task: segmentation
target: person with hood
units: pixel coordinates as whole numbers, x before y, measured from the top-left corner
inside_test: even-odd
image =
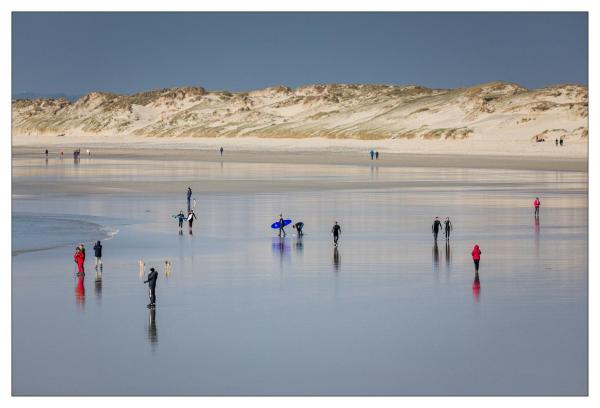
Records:
[[[452,229],[452,225],[449,219],[449,217],[448,216],[444,222],[445,237],[448,242],[450,236],[450,232]]]
[[[86,257],[84,243],[80,243],[79,247],[82,254],[83,260],[85,263],[85,259]]]
[[[84,273],[84,258],[82,253],[80,247],[76,247],[75,252],[73,257],[74,261],[77,265],[78,270],[77,275],[81,277]]]
[[[197,218],[193,210],[189,210],[191,211],[188,214],[188,224],[190,229],[192,229],[194,219],[196,219]]]
[[[534,217],[539,217],[539,210],[541,203],[538,196],[536,198],[533,203],[534,207]]]
[[[179,213],[176,217],[176,219],[178,220],[178,224],[181,231],[183,224],[183,223],[186,218],[182,210],[181,209]]]
[[[439,217],[435,217],[435,219],[432,225],[432,230],[434,237],[434,241],[437,241],[437,238],[439,230],[441,230],[442,226],[441,222],[439,219]]]
[[[101,271],[102,269],[102,245],[100,240],[98,240],[94,246],[93,248],[95,253],[96,262],[95,267],[97,271],[99,266]]]
[[[332,229],[332,233],[334,238],[334,245],[337,246],[338,242],[339,236],[341,233],[341,228],[337,221],[335,221],[335,223]]]
[[[151,308],[155,307],[155,303],[156,299],[155,292],[156,284],[158,276],[158,272],[154,269],[156,268],[151,267],[148,276],[147,280],[144,281],[144,283],[148,283],[149,287],[149,293],[150,303],[146,307]]]
[[[480,249],[478,244],[475,244],[471,254],[472,254],[472,258],[474,262],[476,273],[477,271],[478,273],[481,254],[482,253]]]

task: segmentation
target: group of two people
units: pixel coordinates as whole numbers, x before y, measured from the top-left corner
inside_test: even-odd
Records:
[[[443,223],[444,225],[442,228],[442,223],[439,218],[440,217],[435,217],[434,221],[432,225],[432,232],[434,236],[434,240],[437,241],[438,232],[443,228],[445,232],[446,241],[447,240],[449,240],[451,229],[452,231],[452,224],[448,217],[447,216]]]
[[[193,210],[189,209],[187,217],[181,209],[178,215],[177,213],[176,219],[178,220],[179,229],[181,230],[183,226],[183,222],[187,219],[189,228],[191,229],[193,225],[193,221],[197,218]]]
[[[370,153],[371,160],[373,160],[375,157],[376,161],[379,157],[379,153],[380,152],[371,150]]]
[[[76,248],[73,258],[75,263],[77,264],[77,275],[81,276],[85,274],[85,269],[84,265],[85,259],[85,247],[83,243],[80,243]],[[98,240],[93,247],[96,260],[95,268],[97,271],[99,267],[102,271],[102,246],[101,241]]]

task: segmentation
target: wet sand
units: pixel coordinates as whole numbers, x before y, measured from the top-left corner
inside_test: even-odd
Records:
[[[514,157],[503,155],[494,156],[488,155],[433,155],[413,154],[382,153],[379,160],[371,160],[366,150],[363,154],[350,151],[330,151],[326,152],[310,151],[271,151],[263,152],[226,149],[222,158],[217,150],[206,150],[190,148],[183,149],[146,147],[132,148],[131,144],[120,146],[105,147],[101,144],[90,146],[93,157],[109,159],[146,160],[196,161],[242,163],[330,164],[360,166],[399,167],[472,168],[495,169],[563,171],[588,171],[588,162],[584,159],[547,157]],[[43,157],[44,146],[13,147],[13,158],[26,158]],[[80,146],[70,145],[50,146],[50,158],[56,157],[63,149],[66,159],[72,159],[72,151]],[[84,146],[82,150],[82,160],[86,154]]]
[[[104,243],[103,272],[99,279],[94,270],[90,236],[85,279],[73,277],[72,245],[13,255],[12,284],[13,395],[586,395],[588,354],[587,173],[572,171],[538,171],[373,165],[364,159],[361,165],[235,161],[210,157],[208,152],[190,152],[190,161],[157,151],[134,157],[128,152],[99,152],[74,164],[72,157],[44,159],[38,152],[17,151],[13,159],[13,219],[32,215],[92,221],[119,232]],[[146,309],[147,289],[137,271],[140,258],[160,271],[155,312]],[[185,208],[185,189],[190,184],[197,202],[198,222],[180,232],[172,215]],[[305,223],[305,236],[300,240],[290,228],[282,241],[269,226],[279,213]],[[432,240],[430,226],[434,215],[451,217],[454,227],[450,242]],[[474,243],[480,244],[483,254],[477,281],[469,254]],[[333,247],[330,229],[336,219],[343,226],[339,247]],[[542,200],[541,217],[532,218],[532,199],[538,194]],[[66,242],[80,243],[80,236],[68,228],[60,232]],[[172,261],[172,274],[164,272],[164,260]]]

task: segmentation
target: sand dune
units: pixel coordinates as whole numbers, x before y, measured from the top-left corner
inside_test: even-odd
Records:
[[[472,87],[456,89],[431,89],[415,86],[361,85],[314,85],[291,89],[283,86],[242,93],[209,92],[201,88],[173,88],[128,95],[93,92],[72,103],[63,99],[13,100],[12,105],[13,144],[45,144],[108,139],[112,142],[139,143],[141,137],[163,139],[166,144],[175,137],[194,140],[197,145],[213,146],[206,138],[227,138],[231,147],[239,143],[256,148],[278,148],[284,146],[368,148],[373,145],[383,150],[401,152],[427,152],[497,154],[518,154],[548,156],[586,157],[588,136],[588,91],[586,87],[575,85],[560,85],[531,90],[512,83],[494,82]],[[564,137],[566,148],[555,148],[554,139]]]

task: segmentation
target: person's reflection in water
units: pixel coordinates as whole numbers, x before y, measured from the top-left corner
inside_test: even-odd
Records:
[[[434,244],[432,251],[432,255],[434,270],[437,272],[439,268],[439,251],[437,243],[437,241],[435,241]]]
[[[78,275],[76,279],[77,279],[75,289],[75,294],[76,304],[82,309],[84,308],[85,300],[84,275]]]
[[[151,345],[151,346],[155,347],[158,341],[157,331],[156,320],[156,309],[152,308],[153,309],[149,309],[148,335],[148,339]]]
[[[295,245],[296,251],[300,254],[302,254],[303,250],[303,243],[302,236],[298,236]]]
[[[339,272],[341,264],[341,260],[339,252],[338,247],[334,247],[333,258],[333,262],[334,270],[337,274]]]
[[[540,222],[539,217],[534,217],[534,228],[535,248],[535,254],[536,258],[539,258],[540,254]]]
[[[95,294],[99,300],[101,298],[102,290],[102,271],[96,271],[95,274]]]
[[[475,272],[475,277],[472,286],[472,291],[474,300],[477,302],[479,301],[481,288],[480,284],[480,280],[478,271]]]

